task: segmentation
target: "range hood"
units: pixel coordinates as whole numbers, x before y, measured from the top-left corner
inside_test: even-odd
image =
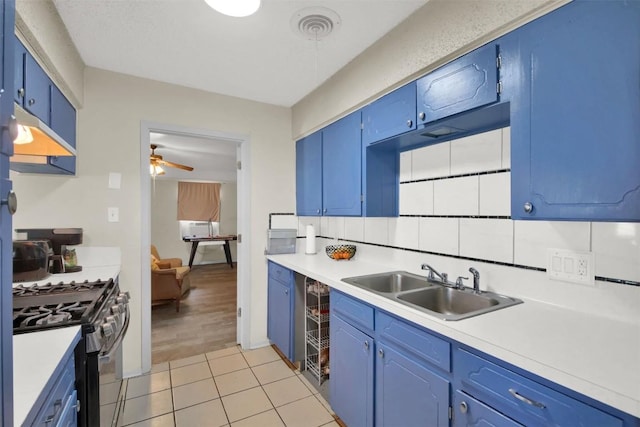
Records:
[[[48,126],[37,117],[29,113],[17,104],[14,104],[15,110],[15,115],[18,127],[22,126],[29,129],[34,141],[27,143],[14,143],[14,155],[21,156],[76,156],[76,150]]]

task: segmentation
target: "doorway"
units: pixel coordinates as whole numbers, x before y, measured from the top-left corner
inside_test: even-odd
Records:
[[[143,264],[149,260],[148,251],[151,243],[151,206],[153,187],[150,173],[145,173],[149,168],[148,160],[152,134],[172,135],[178,138],[192,138],[200,140],[210,141],[235,147],[238,164],[243,166],[236,169],[237,182],[237,232],[239,239],[237,246],[237,283],[236,287],[237,303],[236,311],[250,312],[249,304],[250,268],[249,210],[250,190],[250,177],[249,138],[244,135],[231,134],[203,129],[196,129],[158,123],[142,122],[140,140],[141,172],[141,259]],[[151,287],[149,274],[142,274],[142,305],[141,309],[142,317],[142,366],[144,372],[151,368]],[[249,337],[248,316],[237,317],[235,338],[236,342],[244,346],[248,345]],[[143,272],[151,270],[143,268]]]

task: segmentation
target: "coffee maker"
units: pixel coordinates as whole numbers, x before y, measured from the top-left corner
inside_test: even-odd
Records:
[[[82,270],[81,266],[77,264],[77,257],[74,249],[69,248],[69,246],[77,245],[82,243],[83,235],[83,228],[53,228],[43,229],[16,229],[16,233],[26,233],[26,240],[48,240],[53,253],[49,258],[49,272],[53,274],[63,273],[78,272]]]

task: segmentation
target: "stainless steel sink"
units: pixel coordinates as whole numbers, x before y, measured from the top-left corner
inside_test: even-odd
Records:
[[[345,278],[342,281],[376,293],[444,320],[459,320],[490,312],[521,303],[521,300],[486,291],[476,292],[469,288],[457,288],[451,283],[432,280],[425,277],[403,271],[391,272]]]
[[[433,288],[412,292],[400,293],[395,295],[396,300],[432,313],[437,316],[445,320],[457,320],[470,317],[489,312],[523,302],[510,297],[488,292],[475,293],[470,289],[456,289],[451,287],[439,286]]]
[[[385,294],[389,293],[393,294],[406,291],[427,288],[435,285],[425,277],[402,271],[395,271],[376,274],[344,278],[341,280],[347,283],[376,292]]]

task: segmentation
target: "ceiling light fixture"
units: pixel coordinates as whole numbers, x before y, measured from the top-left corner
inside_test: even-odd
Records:
[[[245,17],[254,14],[259,8],[262,0],[205,0],[206,3],[212,8],[222,14],[234,17]]]
[[[156,176],[165,174],[165,172],[162,167],[161,167],[158,165],[150,165],[150,172],[151,176],[155,178]]]

